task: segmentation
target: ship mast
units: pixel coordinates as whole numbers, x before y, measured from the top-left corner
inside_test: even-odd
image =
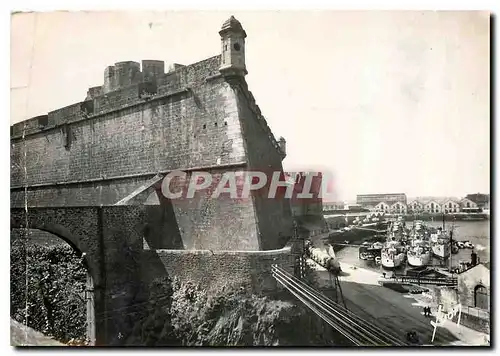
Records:
[[[453,273],[452,259],[453,241],[453,237],[454,221],[450,230],[450,249],[449,247],[450,252],[449,261],[449,265],[450,273],[454,274]]]

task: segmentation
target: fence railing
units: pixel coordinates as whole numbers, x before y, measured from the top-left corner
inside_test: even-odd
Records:
[[[490,320],[490,312],[487,310],[482,309],[471,306],[464,306],[466,307],[462,307],[462,313],[482,319]]]

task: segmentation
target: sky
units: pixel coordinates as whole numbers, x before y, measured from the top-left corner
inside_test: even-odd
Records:
[[[462,197],[469,193],[490,193],[490,41],[489,14],[484,12],[352,11],[258,11],[248,12],[66,12],[17,14],[12,17],[11,48],[11,124],[84,100],[88,87],[102,85],[105,67],[120,61],[154,59],[187,65],[221,53],[219,30],[224,21],[233,14],[241,23],[248,35],[245,47],[248,85],[276,138],[283,136],[287,141],[287,156],[283,163],[285,170],[296,171],[322,170],[333,173],[335,192],[339,200],[352,200],[358,194],[385,193],[405,193],[409,196],[449,196]]]

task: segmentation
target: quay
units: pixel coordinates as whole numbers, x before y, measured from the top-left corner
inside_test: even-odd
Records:
[[[403,283],[407,283],[419,285],[423,284],[428,285],[435,285],[455,287],[458,285],[458,281],[456,277],[450,278],[423,277],[419,276],[409,276],[405,275],[393,274],[392,279],[397,282]]]
[[[375,213],[373,212],[354,212],[346,210],[347,211],[323,211],[324,218],[333,221],[338,221],[341,223],[346,223],[346,218],[349,224],[353,222],[357,218],[363,219]],[[395,219],[401,216],[406,221],[410,222],[415,220],[428,221],[433,221],[438,222],[443,221],[443,213],[427,213],[423,214],[401,213],[392,214],[390,213],[385,213],[384,217],[388,219]],[[452,213],[444,214],[445,221],[478,221],[489,220],[490,216],[489,212],[485,212],[481,213]]]
[[[382,276],[382,273],[365,268],[359,267],[343,261],[342,257],[338,257],[343,272],[339,276],[340,283],[345,304],[348,309],[362,318],[399,337],[404,341],[408,332],[416,331],[422,345],[447,346],[469,345],[484,346],[488,345],[489,335],[485,333],[474,330],[463,325],[457,327],[456,323],[449,321],[445,322],[443,326],[438,328],[433,342],[431,342],[434,328],[430,321],[434,321],[437,313],[437,307],[434,303],[430,302],[421,294],[404,294],[383,286],[384,282],[392,282],[391,278]],[[307,260],[308,264],[313,268],[321,289],[325,295],[331,298],[338,293],[332,284],[332,278],[328,271],[311,260]],[[432,316],[428,317],[424,316],[423,309],[426,305],[431,307]]]

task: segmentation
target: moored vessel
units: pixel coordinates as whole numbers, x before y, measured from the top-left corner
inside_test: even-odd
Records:
[[[333,243],[343,241],[351,242],[358,241],[378,233],[383,233],[387,230],[389,222],[380,215],[371,215],[366,218],[362,220],[358,218],[355,219],[352,224],[340,229],[331,230],[329,234],[329,240]]]
[[[381,251],[381,263],[384,268],[397,268],[403,265],[405,261],[406,256],[406,252],[400,241],[393,240],[391,241],[387,241]]]
[[[445,259],[449,257],[451,253],[451,243],[449,238],[445,232],[439,227],[437,231],[431,234],[431,242],[432,254],[436,257],[441,259]]]
[[[380,242],[368,243],[370,242],[364,242],[359,248],[358,257],[362,260],[375,260],[376,258],[381,256],[381,251],[384,246],[384,244]]]
[[[409,265],[413,267],[420,267],[425,266],[430,264],[432,256],[431,249],[428,243],[424,241],[419,241],[413,245],[408,249],[407,254],[407,260]]]
[[[420,221],[415,221],[414,225],[409,237],[409,247],[407,253],[407,260],[409,265],[413,267],[421,267],[430,264],[432,256],[431,246],[429,240],[429,232],[425,225]]]

